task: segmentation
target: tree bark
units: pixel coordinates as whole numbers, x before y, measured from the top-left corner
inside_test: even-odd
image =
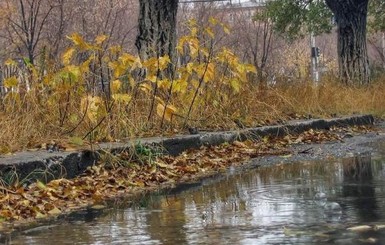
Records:
[[[338,48],[339,70],[340,76],[343,81],[348,84],[367,84],[370,80],[370,74],[366,38],[367,14],[369,0],[325,0],[327,5],[335,15],[338,29]]]
[[[176,21],[178,5],[178,0],[140,0],[139,3],[140,10],[139,15],[139,29],[135,44],[138,50],[140,58],[144,60],[153,57],[161,57],[167,55],[170,57],[172,64],[175,64],[176,56]]]

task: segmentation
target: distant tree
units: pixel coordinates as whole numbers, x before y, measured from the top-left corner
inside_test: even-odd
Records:
[[[45,29],[48,23],[48,18],[52,13],[53,9],[59,5],[55,1],[49,0],[23,0],[13,1],[7,0],[3,3],[6,8],[8,13],[6,16],[7,26],[6,30],[7,34],[4,38],[8,39],[9,42],[13,44],[21,55],[25,55],[29,60],[29,62],[33,64],[37,53],[38,46],[44,37],[45,33]]]
[[[249,49],[252,56],[252,60],[254,65],[257,69],[257,79],[261,87],[267,87],[267,78],[265,74],[266,67],[269,60],[272,52],[273,40],[273,30],[271,26],[271,22],[267,15],[266,11],[261,11],[255,15],[252,23],[255,31],[252,34],[248,35],[247,41],[249,44]],[[254,34],[254,38],[249,36]]]
[[[380,55],[382,59],[383,64],[383,68],[385,68],[385,1],[381,0],[371,0],[369,4],[369,12],[370,14],[368,20],[370,34],[374,34],[370,36],[375,39],[369,39],[369,42],[375,47],[377,51]],[[381,44],[380,46],[376,45],[378,44],[378,40],[374,40],[379,38],[380,36],[381,40],[380,42]]]
[[[370,80],[370,75],[367,48],[366,40],[367,26],[368,6],[369,0],[277,0],[269,2],[268,6],[269,12],[275,24],[275,29],[285,34],[291,38],[311,32],[316,34],[331,30],[331,18],[333,13],[338,29],[338,47],[339,73],[342,80],[348,84],[367,84]],[[382,3],[382,1],[372,0],[375,2]]]
[[[372,30],[376,32],[385,32],[385,1],[381,0],[371,0],[369,4],[369,19],[368,23],[371,29]]]

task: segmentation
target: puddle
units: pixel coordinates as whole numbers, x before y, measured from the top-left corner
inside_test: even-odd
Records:
[[[211,181],[179,193],[168,195],[156,195],[144,196],[134,205],[119,200],[106,210],[88,211],[72,216],[65,220],[15,234],[6,238],[6,244],[37,244],[41,245],[80,244],[385,244],[385,230],[379,225],[385,225],[385,159],[377,154],[374,160],[370,155],[335,161],[293,163],[251,170],[245,173],[233,173],[216,181]],[[359,229],[352,231],[346,228],[367,224],[369,229]],[[381,229],[372,229],[375,225]]]

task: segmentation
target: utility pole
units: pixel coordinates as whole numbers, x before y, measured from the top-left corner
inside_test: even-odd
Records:
[[[318,83],[320,80],[320,78],[318,68],[318,63],[319,49],[320,48],[316,47],[316,42],[315,37],[313,32],[311,32],[310,37],[311,56],[311,63],[312,77],[314,82]]]

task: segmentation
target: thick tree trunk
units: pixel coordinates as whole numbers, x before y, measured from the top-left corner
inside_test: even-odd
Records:
[[[327,4],[334,14],[336,18],[338,29],[338,48],[339,68],[340,76],[345,83],[350,84],[365,84],[369,83],[370,73],[367,49],[366,38],[367,13],[369,0],[326,0]]]
[[[172,63],[175,64],[176,56],[176,20],[178,5],[178,0],[140,0],[139,27],[138,35],[136,40],[136,44],[140,57],[145,60],[152,57],[161,57],[167,55],[170,57]]]

